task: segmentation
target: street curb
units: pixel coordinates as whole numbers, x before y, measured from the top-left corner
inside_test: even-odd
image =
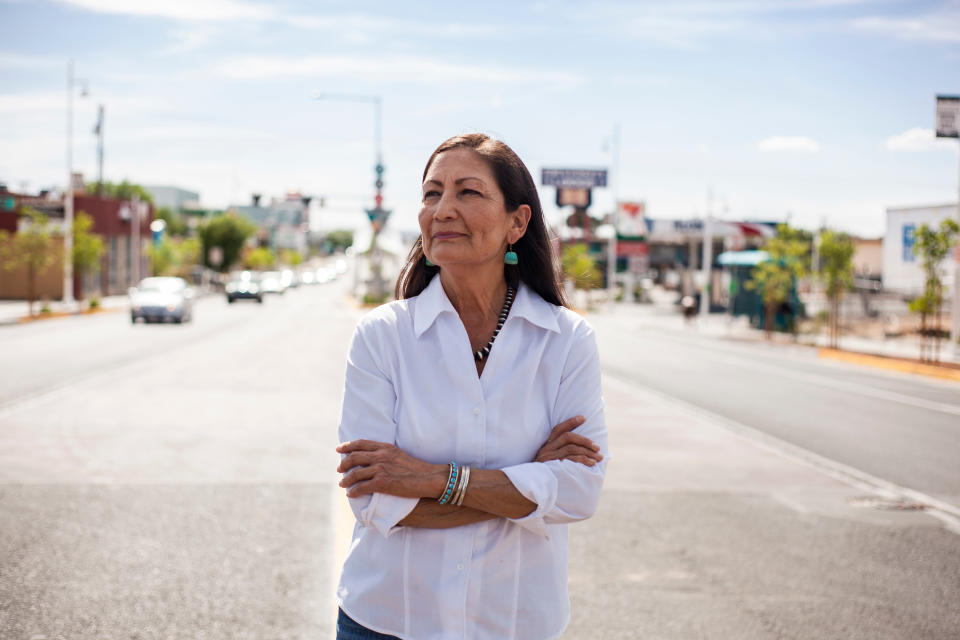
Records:
[[[846,351],[828,348],[818,348],[818,357],[828,359],[902,372],[922,375],[960,382],[960,369],[956,369],[917,362],[899,358]]]
[[[88,310],[77,312],[51,312],[47,314],[39,314],[32,317],[26,316],[19,316],[0,320],[0,326],[19,326],[49,320],[83,316],[94,315],[99,315],[105,313],[113,313],[126,310],[124,308],[118,307],[100,308],[94,311]]]

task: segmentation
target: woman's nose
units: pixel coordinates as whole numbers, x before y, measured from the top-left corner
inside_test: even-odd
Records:
[[[455,198],[451,194],[445,193],[440,196],[440,197],[434,210],[434,218],[439,219],[448,219],[453,218],[457,215]]]

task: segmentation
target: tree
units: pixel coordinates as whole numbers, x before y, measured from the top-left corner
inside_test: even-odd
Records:
[[[921,348],[920,357],[921,361],[939,362],[940,337],[943,332],[941,325],[941,313],[944,295],[940,266],[953,247],[960,232],[960,226],[955,220],[948,218],[942,221],[938,230],[933,230],[924,223],[914,233],[915,242],[913,249],[914,254],[920,257],[925,278],[923,294],[911,302],[910,309],[921,314]],[[935,327],[927,327],[930,318],[935,320]]]
[[[303,256],[298,250],[286,249],[280,252],[280,261],[285,264],[295,267],[303,263]]]
[[[785,224],[779,224],[777,230],[777,234],[766,241],[763,247],[769,258],[754,267],[751,280],[744,285],[749,289],[759,291],[763,302],[764,312],[764,327],[768,340],[772,335],[777,308],[788,302],[793,291],[796,280],[804,276],[808,270],[810,245],[808,233],[792,228]]]
[[[152,245],[147,250],[151,265],[151,272],[157,276],[171,276],[188,277],[191,268],[199,262],[201,249],[200,239],[196,238],[178,238],[164,237],[160,243]]]
[[[257,228],[245,218],[232,213],[226,213],[212,219],[199,227],[198,231],[202,245],[204,265],[225,273],[239,260],[244,243],[253,235]],[[210,262],[213,248],[218,248],[221,253],[222,260],[217,266]]]
[[[152,194],[141,186],[124,180],[120,183],[104,182],[101,187],[100,194],[105,196],[122,200],[131,200],[136,194],[140,201],[145,201],[152,205],[154,203]],[[98,193],[98,183],[94,182],[89,182],[86,186],[87,193]]]
[[[154,219],[163,220],[165,224],[165,231],[166,235],[180,237],[188,234],[189,229],[181,214],[173,211],[167,207],[159,207],[155,213]]]
[[[21,210],[21,215],[28,218],[28,223],[11,237],[5,230],[0,230],[0,261],[6,271],[25,267],[27,274],[28,315],[33,316],[33,304],[36,298],[36,276],[43,274],[55,261],[53,242],[47,216],[36,210],[27,207]]]
[[[844,293],[852,289],[853,285],[853,271],[852,258],[855,250],[852,239],[846,234],[827,230],[821,232],[819,252],[820,260],[820,277],[825,284],[826,294],[829,304],[829,340],[831,348],[837,348],[839,340],[840,328],[840,304]]]
[[[246,255],[244,259],[245,266],[249,269],[256,270],[263,270],[274,266],[276,262],[275,256],[271,250],[265,247],[259,247],[249,251]]]
[[[97,268],[105,251],[104,243],[101,236],[90,232],[94,222],[91,216],[80,210],[73,221],[73,243],[71,255],[74,270],[81,278],[91,270]]]
[[[353,245],[354,237],[354,232],[350,230],[337,230],[328,232],[325,236],[324,241],[330,252],[341,250],[342,251]]]
[[[573,280],[575,288],[587,290],[601,286],[602,276],[594,261],[589,255],[587,246],[583,244],[576,244],[565,246],[562,252],[561,263],[564,276]]]

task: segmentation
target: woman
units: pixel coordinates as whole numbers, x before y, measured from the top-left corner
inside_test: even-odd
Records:
[[[596,508],[606,465],[607,442],[602,405],[599,362],[592,328],[564,305],[536,187],[526,167],[508,146],[479,133],[447,139],[429,158],[423,177],[421,233],[398,280],[396,301],[373,310],[360,321],[349,350],[338,452],[344,455],[338,468],[357,521],[339,587],[338,638],[469,639],[545,639],[559,636],[570,620],[567,587],[567,524],[590,517]]]

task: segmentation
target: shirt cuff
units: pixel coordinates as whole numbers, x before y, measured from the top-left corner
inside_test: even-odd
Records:
[[[367,526],[372,526],[386,538],[401,528],[398,523],[412,512],[419,502],[418,498],[404,498],[381,493],[375,493],[363,513],[362,523]]]
[[[558,484],[556,476],[545,464],[537,462],[531,462],[504,468],[503,471],[514,486],[523,496],[537,505],[532,513],[520,518],[510,518],[509,520],[539,536],[549,539],[549,531],[543,516],[555,507],[558,490]]]

